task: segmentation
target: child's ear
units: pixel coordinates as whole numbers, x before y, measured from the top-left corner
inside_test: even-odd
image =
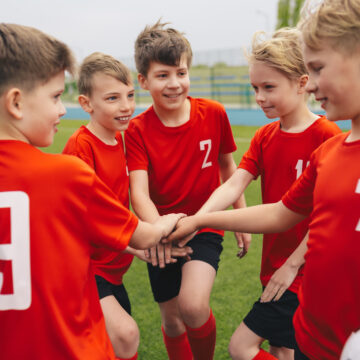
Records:
[[[22,119],[23,116],[22,111],[23,104],[22,103],[22,93],[20,89],[18,88],[12,88],[6,92],[4,96],[5,96],[5,108],[10,115],[14,118],[18,120]]]
[[[146,77],[142,74],[139,73],[137,76],[139,85],[140,85],[142,89],[147,90],[148,90],[147,81]]]
[[[80,94],[78,98],[78,101],[84,111],[90,114],[93,112],[93,109],[91,105],[90,98],[88,96]]]
[[[305,88],[309,78],[309,76],[304,74],[304,75],[301,76],[298,81],[298,90],[299,94],[305,93],[306,92]]]

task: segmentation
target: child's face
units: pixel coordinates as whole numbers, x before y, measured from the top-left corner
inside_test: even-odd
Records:
[[[122,131],[126,130],[128,126],[135,109],[135,93],[133,83],[126,85],[119,80],[111,76],[101,73],[95,73],[92,79],[92,93],[88,100],[89,112],[91,116],[91,121],[95,121],[99,125],[104,128],[104,130],[111,132]]]
[[[358,51],[351,55],[335,50],[325,41],[322,50],[313,50],[304,45],[304,55],[305,63],[309,71],[309,81],[306,87],[306,91],[314,93],[316,100],[320,102],[322,107],[326,112],[328,119],[333,121],[338,120],[355,119],[360,117],[360,52]]]
[[[22,93],[22,112],[23,116],[18,125],[18,129],[22,134],[25,141],[35,146],[44,147],[51,145],[55,134],[57,130],[56,126],[60,123],[60,117],[66,113],[65,109],[61,101],[60,97],[64,90],[64,72],[63,70],[44,84],[40,84],[30,91]]]
[[[146,77],[140,74],[139,75],[139,82],[142,88],[149,91],[152,97],[153,101],[155,107],[166,111],[175,111],[179,109],[184,105],[187,98],[190,86],[189,72],[185,54],[181,58],[178,66],[171,66],[156,62],[151,63]]]
[[[299,105],[300,103],[304,101],[304,97],[299,95],[299,88],[298,81],[291,80],[279,71],[276,69],[260,61],[255,61],[249,65],[249,72],[250,80],[255,92],[255,97],[257,104],[261,107],[267,118],[271,119],[279,117],[282,118],[293,113]]]

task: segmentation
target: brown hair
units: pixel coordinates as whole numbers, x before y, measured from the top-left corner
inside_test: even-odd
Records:
[[[338,49],[345,50],[350,53],[358,49],[360,44],[360,0],[325,0],[314,9],[308,0],[303,7],[301,19],[300,18],[299,27],[302,33],[305,44],[315,50],[320,50],[323,44],[323,40],[329,40],[332,46]]]
[[[251,53],[248,56],[249,62],[257,61],[261,61],[285,74],[290,79],[298,78],[308,73],[305,66],[302,53],[300,31],[294,28],[283,28],[274,32],[273,36],[268,39],[264,39],[265,33],[260,31],[255,33],[253,37]]]
[[[128,85],[132,83],[132,79],[130,70],[122,63],[118,60],[109,55],[104,54],[100,52],[95,52],[85,58],[82,63],[80,67],[78,83],[78,87],[79,93],[90,96],[92,92],[92,78],[95,73],[102,73],[113,77],[122,82],[123,84]]]
[[[0,23],[0,96],[10,86],[15,86],[20,87],[26,90],[31,90],[39,83],[44,83],[62,70],[67,70],[72,74],[74,67],[74,59],[70,50],[67,45],[52,37],[34,28],[15,24]]]
[[[177,66],[180,62],[182,56],[185,55],[188,67],[191,67],[192,53],[190,42],[184,37],[184,34],[172,28],[164,28],[169,23],[161,23],[160,20],[152,26],[146,26],[145,28],[138,36],[135,43],[135,60],[137,71],[146,77],[151,62],[160,62],[160,63],[172,66]]]

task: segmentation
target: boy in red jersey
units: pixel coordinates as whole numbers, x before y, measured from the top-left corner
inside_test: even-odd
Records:
[[[253,138],[236,171],[226,183],[219,187],[201,209],[199,213],[225,209],[239,197],[251,181],[261,175],[262,203],[270,203],[280,200],[306,167],[312,152],[327,139],[341,132],[337,125],[312,113],[307,106],[307,95],[305,89],[308,77],[301,50],[300,34],[298,30],[289,28],[276,31],[271,38],[266,39],[262,32],[255,33],[253,40],[252,50],[249,56],[249,70],[250,80],[255,92],[255,99],[269,119],[280,119],[258,129]],[[298,305],[297,295],[303,272],[304,255],[306,251],[306,240],[303,240],[308,230],[308,219],[283,234],[264,234],[260,279],[265,290],[233,335],[229,347],[230,356],[234,359],[292,359],[295,346],[295,339],[292,321],[293,315]],[[260,350],[260,346],[266,338],[270,342],[270,354]]]
[[[0,294],[0,322],[3,330],[0,338],[1,360],[35,358],[40,360],[51,359],[116,359],[106,331],[90,260],[93,246],[106,246],[120,252],[129,244],[136,248],[145,248],[155,244],[172,230],[179,216],[172,215],[163,218],[156,224],[148,224],[140,221],[123,206],[119,202],[110,190],[83,161],[71,156],[45,154],[35,147],[49,146],[52,142],[60,117],[66,112],[59,98],[64,89],[64,70],[73,68],[73,58],[67,46],[55,39],[33,28],[11,24],[0,24],[0,242],[0,271],[2,275]]]
[[[190,45],[184,36],[175,29],[166,28],[159,22],[151,27],[146,27],[136,40],[135,49],[135,58],[140,86],[149,91],[154,105],[132,120],[125,135],[128,165],[130,173],[130,184],[132,205],[137,215],[142,219],[151,222],[155,221],[161,215],[176,211],[193,215],[207,199],[213,190],[220,185],[220,176],[224,182],[237,169],[231,154],[236,148],[228,119],[223,106],[214,101],[190,98],[188,94],[190,84],[189,75],[192,53]],[[148,264],[151,285],[154,296],[159,305],[162,319],[162,328],[165,345],[170,359],[213,359],[216,335],[215,319],[208,304],[219,261],[223,232],[208,228],[196,235],[188,245],[194,250],[190,261],[164,265],[164,248],[151,249],[153,264],[157,263],[153,256],[157,251],[161,268]]]
[[[96,173],[115,194],[125,207],[129,208],[129,183],[123,142],[121,132],[126,130],[135,109],[134,88],[129,69],[119,61],[108,55],[97,52],[92,54],[85,58],[80,68],[78,83],[79,94],[79,102],[84,110],[90,114],[90,122],[85,126],[81,126],[69,139],[62,153],[75,155],[83,160],[94,169]],[[136,359],[139,340],[139,331],[136,323],[131,316],[131,307],[127,292],[123,284],[123,276],[130,266],[135,254],[142,260],[147,260],[143,250],[136,250],[129,247],[122,253],[111,251],[104,248],[98,248],[93,258],[94,270],[102,309],[105,317],[106,327],[116,355],[118,359]],[[180,252],[180,248],[172,250]]]
[[[358,332],[360,327],[360,288],[359,284],[360,264],[358,260],[360,249],[360,105],[360,0],[325,0],[316,8],[304,13],[300,26],[304,42],[304,59],[309,72],[307,91],[312,92],[325,110],[329,121],[351,119],[351,131],[334,136],[316,149],[311,156],[310,163],[301,176],[278,202],[237,210],[200,214],[179,223],[180,230],[168,239],[173,240],[204,226],[210,226],[232,230],[265,233],[285,231],[310,215],[308,248],[305,258],[306,263],[299,292],[299,306],[294,315],[295,334],[298,347],[295,351],[295,359],[328,360],[339,359],[344,345],[353,332]]]

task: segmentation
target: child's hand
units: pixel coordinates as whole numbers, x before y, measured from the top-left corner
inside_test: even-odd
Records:
[[[159,243],[156,247],[149,249],[148,254],[145,261],[149,262],[154,266],[160,266],[158,267],[163,268],[168,264],[177,262],[176,257],[186,257],[189,261],[190,259],[189,255],[194,251],[189,247],[182,247],[174,246],[170,243],[164,244]]]
[[[150,255],[148,250],[135,250],[133,253],[133,255],[137,257],[139,259],[145,262],[150,263],[151,263]]]
[[[182,247],[186,245],[186,243],[192,239],[197,230],[196,220],[195,216],[190,216],[182,218],[181,218],[177,224],[176,227],[175,231],[164,241],[167,242],[177,242],[179,247]]]
[[[298,267],[291,266],[286,262],[276,271],[275,271],[270,280],[265,288],[261,297],[260,302],[266,302],[275,301],[279,300],[284,293],[292,283],[296,277],[298,272]]]
[[[239,250],[237,254],[237,257],[241,258],[245,256],[247,253],[250,246],[251,240],[251,234],[236,232],[234,232],[235,237],[237,241],[237,243]]]
[[[186,216],[186,214],[181,213],[175,214],[174,213],[170,214],[164,215],[158,218],[154,225],[160,228],[162,234],[162,238],[166,238],[174,229],[176,224],[177,224],[180,219]]]

